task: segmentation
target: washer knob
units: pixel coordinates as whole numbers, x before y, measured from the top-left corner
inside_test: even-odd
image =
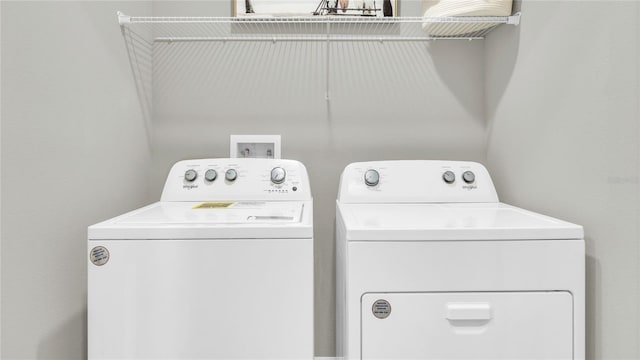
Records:
[[[216,170],[212,169],[208,169],[205,173],[205,180],[210,182],[214,181],[217,177],[217,173]]]
[[[442,176],[443,179],[445,183],[450,184],[451,184],[455,182],[455,174],[451,171],[445,171]]]
[[[473,183],[475,180],[475,175],[473,172],[469,171],[465,171],[462,175],[463,180],[467,183]]]
[[[189,182],[193,182],[197,177],[197,173],[195,170],[191,169],[190,169],[186,171],[184,176],[185,180]]]
[[[374,186],[378,185],[379,181],[379,172],[373,169],[370,169],[365,172],[364,177],[365,184],[368,186]]]
[[[276,167],[271,170],[271,181],[275,184],[280,184],[284,182],[286,178],[286,171],[281,167]]]
[[[228,181],[235,181],[237,177],[237,171],[234,169],[228,169],[225,174],[225,179]]]

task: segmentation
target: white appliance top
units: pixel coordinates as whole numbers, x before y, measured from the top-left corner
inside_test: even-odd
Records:
[[[89,227],[89,240],[122,239],[175,239],[312,238],[312,202],[306,167],[297,161],[275,159],[202,159],[180,161],[173,166],[168,176],[162,195],[161,201]]]
[[[237,238],[312,238],[312,206],[311,202],[158,202],[142,208],[89,227],[89,240],[106,239],[214,239]]]
[[[583,239],[583,230],[580,226],[501,203],[416,204],[344,204],[338,203],[338,207],[346,228],[346,240],[363,241],[442,241],[465,240],[522,240]]]
[[[337,204],[340,217],[345,227],[347,240],[362,241],[418,241],[493,240],[583,239],[583,230],[580,226],[498,202],[495,189],[488,172],[484,166],[475,162],[413,160],[409,161],[385,161],[354,163],[347,166],[342,174]]]

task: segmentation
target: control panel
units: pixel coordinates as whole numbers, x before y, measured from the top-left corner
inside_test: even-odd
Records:
[[[162,195],[161,201],[201,201],[224,200],[311,200],[311,195],[307,171],[302,163],[292,160],[272,159],[234,158],[232,159],[207,159],[185,160],[176,163],[169,172]]]
[[[405,160],[403,161],[380,161],[352,163],[345,168],[341,178],[338,200],[344,203],[448,203],[498,202],[498,198],[492,181],[488,172],[484,166],[475,162],[455,161]]]

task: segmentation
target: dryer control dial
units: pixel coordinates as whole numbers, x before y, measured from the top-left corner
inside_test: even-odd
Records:
[[[467,183],[470,184],[474,182],[475,180],[475,174],[471,171],[465,171],[462,175],[463,180]]]
[[[370,169],[365,172],[364,177],[365,184],[368,186],[374,186],[378,185],[379,181],[379,176],[380,178],[378,171],[377,171],[373,169]]]
[[[286,171],[281,167],[276,167],[271,170],[271,181],[275,184],[280,184],[284,182],[286,178]]]
[[[197,173],[195,170],[191,169],[190,169],[186,171],[184,175],[185,180],[189,182],[193,182],[197,177]]]
[[[445,183],[450,184],[451,184],[455,182],[455,174],[451,171],[445,171],[442,176],[443,179]]]
[[[225,179],[228,181],[232,182],[236,180],[237,178],[237,171],[234,169],[228,169],[225,174]]]

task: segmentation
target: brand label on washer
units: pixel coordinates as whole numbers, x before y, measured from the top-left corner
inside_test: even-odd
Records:
[[[387,318],[390,314],[391,310],[391,306],[389,302],[385,300],[381,299],[375,301],[372,307],[372,311],[374,316],[379,319],[383,319]]]
[[[234,202],[207,202],[194,206],[193,209],[223,209],[228,208],[234,205],[236,203]]]
[[[105,247],[101,246],[96,246],[91,250],[90,255],[90,260],[93,264],[97,266],[101,266],[105,264],[109,261],[109,252]]]

